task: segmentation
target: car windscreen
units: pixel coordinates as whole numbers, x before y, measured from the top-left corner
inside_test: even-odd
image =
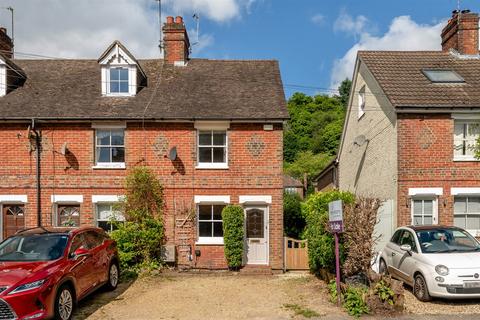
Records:
[[[426,230],[420,230],[416,231],[420,246],[423,253],[442,253],[465,252],[469,252],[480,251],[480,246],[479,242],[464,230],[451,228],[433,228]]]
[[[27,261],[47,261],[59,259],[63,254],[68,241],[68,236],[64,234],[36,234],[34,235],[20,235],[11,237],[7,239],[0,244],[0,261],[12,261],[16,262]]]

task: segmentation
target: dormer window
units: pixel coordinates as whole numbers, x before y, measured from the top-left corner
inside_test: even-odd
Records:
[[[101,81],[102,95],[114,97],[133,96],[139,91],[146,78],[145,74],[138,62],[133,56],[119,41],[115,41],[104,53],[98,60],[101,66]]]

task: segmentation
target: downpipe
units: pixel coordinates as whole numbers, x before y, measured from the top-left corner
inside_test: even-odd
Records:
[[[40,182],[41,174],[41,139],[41,135],[37,130],[35,126],[35,119],[32,119],[31,124],[32,131],[35,136],[35,141],[36,163],[36,187],[37,209],[37,226],[42,226],[41,207],[41,180]]]

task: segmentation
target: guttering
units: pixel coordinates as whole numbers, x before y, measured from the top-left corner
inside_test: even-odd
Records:
[[[455,106],[403,106],[395,106],[395,113],[471,113],[480,113],[480,106],[476,107],[476,106],[469,107]]]
[[[200,118],[196,117],[188,118],[144,118],[146,119],[138,118],[112,117],[79,118],[67,117],[43,117],[41,118],[35,118],[36,123],[45,122],[77,122],[108,121],[116,121],[139,122],[145,121],[152,122],[186,122],[188,123],[198,121],[223,121],[238,122],[261,123],[282,123],[290,118],[254,118],[256,119],[248,118],[224,118],[204,117]],[[31,123],[32,118],[20,118],[12,117],[10,118],[0,117],[0,122],[10,122]]]

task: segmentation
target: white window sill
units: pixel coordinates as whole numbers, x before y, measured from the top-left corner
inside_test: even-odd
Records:
[[[199,237],[195,244],[198,245],[224,245],[224,242],[223,237]]]
[[[199,169],[229,169],[229,167],[227,163],[200,163],[194,168]]]
[[[475,157],[454,157],[453,160],[455,162],[476,162],[480,161],[480,159],[476,159]]]
[[[134,97],[135,95],[136,94],[126,93],[107,93],[103,96],[110,97]]]
[[[93,169],[124,169],[126,168],[125,163],[97,163],[96,165],[91,168]]]

